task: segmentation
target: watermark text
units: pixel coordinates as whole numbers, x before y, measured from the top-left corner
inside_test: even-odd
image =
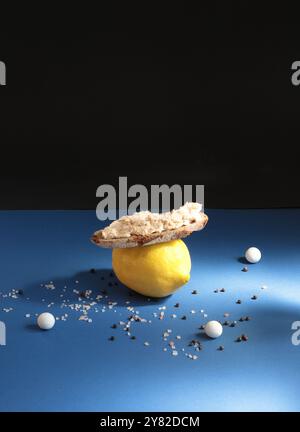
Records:
[[[5,346],[6,344],[6,326],[4,322],[0,321],[0,346]]]
[[[6,84],[6,66],[4,62],[2,61],[0,61],[0,84],[1,86],[5,86]]]
[[[169,186],[165,184],[161,185],[152,185],[148,188],[141,184],[134,184],[128,188],[128,182],[127,177],[119,177],[119,183],[118,192],[113,185],[105,184],[98,187],[96,193],[96,197],[101,199],[98,204],[96,210],[97,218],[102,221],[107,220],[115,220],[119,217],[126,215],[130,215],[138,211],[144,211],[149,210],[153,212],[169,212],[172,208],[176,209],[188,202],[197,202],[201,204],[204,211],[204,185],[182,185],[176,184]]]

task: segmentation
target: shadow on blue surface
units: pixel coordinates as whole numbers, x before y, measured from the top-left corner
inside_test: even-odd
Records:
[[[245,265],[250,266],[254,265],[254,264],[247,261],[245,257],[241,256],[242,257],[238,257],[237,260],[238,262]]]
[[[41,330],[38,326],[37,324],[33,323],[29,324],[28,323],[25,327],[25,329],[30,331],[32,332],[39,333]]]
[[[84,300],[86,290],[92,291],[88,300],[95,300],[96,296],[100,294],[110,302],[115,302],[124,305],[126,301],[130,301],[130,305],[136,307],[150,304],[148,302],[159,304],[166,302],[167,298],[147,298],[129,289],[118,281],[111,269],[99,269],[92,272],[91,270],[83,271],[64,278],[54,278],[49,281],[39,281],[30,284],[24,287],[24,297],[29,298],[31,302],[44,304],[48,304],[52,302],[56,304],[65,300],[69,303],[78,302],[79,296]],[[105,304],[102,299],[101,304]],[[50,289],[53,285],[54,289]]]

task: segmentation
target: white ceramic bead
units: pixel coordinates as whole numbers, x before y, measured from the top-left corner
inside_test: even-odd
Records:
[[[260,261],[261,257],[261,253],[259,249],[255,247],[251,247],[246,250],[245,255],[246,260],[250,263],[256,263]]]
[[[208,336],[211,338],[217,338],[222,335],[223,329],[222,325],[217,321],[209,321],[205,326],[204,330],[207,336]]]
[[[41,314],[40,314],[37,319],[37,323],[40,328],[44,330],[48,330],[52,328],[55,324],[55,317],[50,313],[46,312]]]

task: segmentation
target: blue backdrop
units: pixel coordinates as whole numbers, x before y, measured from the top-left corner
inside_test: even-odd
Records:
[[[149,300],[131,292],[111,276],[111,251],[98,248],[89,242],[90,234],[101,226],[93,211],[1,211],[0,216],[0,259],[1,273],[0,320],[6,324],[7,346],[0,346],[1,381],[0,392],[0,409],[4,411],[23,410],[69,411],[142,410],[170,411],[245,410],[300,410],[299,381],[300,347],[291,343],[292,323],[300,319],[300,210],[246,210],[207,211],[210,219],[206,229],[186,239],[192,258],[192,272],[190,282],[175,294],[163,300]],[[208,340],[198,328],[209,319],[239,321],[235,327],[225,326],[223,334],[218,340]],[[35,314],[48,310],[59,318],[53,330],[47,332],[37,329]],[[263,257],[260,263],[248,266],[249,272],[241,272],[245,264],[240,258],[248,246],[259,246]],[[70,304],[89,305],[92,300],[78,299],[78,292],[91,290],[90,296],[95,302],[87,312],[88,321],[78,320],[84,313],[71,308]],[[124,323],[132,312],[131,308],[148,322],[133,322],[131,328],[132,339],[124,332]],[[203,348],[198,352],[188,343],[194,339],[200,340]],[[175,341],[178,356],[172,356],[168,341]],[[235,342],[236,337],[244,333],[250,338],[247,342]],[[162,336],[166,330],[173,330],[166,342]],[[250,316],[252,320],[240,322],[239,317]],[[158,317],[163,309],[166,315],[162,321]],[[198,355],[195,361],[185,354]],[[224,351],[217,351],[218,345],[224,345]],[[226,292],[213,292],[224,287]],[[253,295],[258,296],[257,300],[250,300]],[[97,273],[91,273],[90,268],[95,268]],[[13,289],[22,291],[15,295]],[[197,290],[198,294],[191,294],[192,290]],[[116,330],[110,327],[117,323]],[[230,313],[225,319],[223,313]]]

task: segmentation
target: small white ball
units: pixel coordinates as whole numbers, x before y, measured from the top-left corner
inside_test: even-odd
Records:
[[[251,247],[246,250],[245,255],[246,260],[250,263],[256,263],[260,261],[261,259],[261,253],[259,249],[255,247]]]
[[[46,312],[41,314],[40,314],[37,319],[37,323],[40,328],[44,330],[48,330],[52,328],[55,324],[55,317],[50,313]]]
[[[205,326],[204,330],[207,336],[211,338],[217,338],[221,336],[223,331],[223,328],[219,321],[209,321]]]

